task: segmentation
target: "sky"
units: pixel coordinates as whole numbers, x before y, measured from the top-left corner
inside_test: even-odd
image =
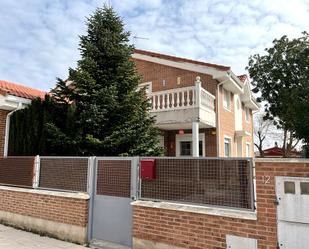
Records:
[[[197,0],[110,0],[108,1],[123,19],[127,30],[131,31],[132,37],[131,41],[138,48],[230,66],[236,74],[243,74],[250,55],[264,52],[264,47],[269,47],[274,39],[286,35],[291,38],[300,36],[302,31],[309,31],[309,0]],[[105,1],[100,0],[0,0],[0,79],[19,83],[44,90],[48,90],[55,85],[56,77],[65,79],[68,74],[68,67],[76,67],[76,62],[79,58],[78,44],[80,35],[86,32],[85,19],[98,7],[102,7]]]

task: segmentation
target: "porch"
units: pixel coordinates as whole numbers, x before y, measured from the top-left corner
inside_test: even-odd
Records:
[[[163,140],[162,144],[166,149],[166,155],[171,156],[217,156],[216,149],[212,149],[216,146],[216,129],[215,96],[210,93],[205,89],[201,85],[200,77],[196,77],[195,85],[193,86],[172,89],[163,91],[153,92],[147,92],[151,103],[151,113],[156,119],[156,126],[162,131],[163,137],[161,140]],[[206,153],[206,146],[211,146],[212,148],[210,153]],[[211,139],[212,144],[205,144],[205,140]]]

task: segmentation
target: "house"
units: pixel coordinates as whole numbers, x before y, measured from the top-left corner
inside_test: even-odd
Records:
[[[283,157],[283,149],[281,147],[280,148],[276,142],[275,145],[276,146],[263,150],[263,153],[264,157],[271,158],[279,158]],[[302,153],[300,152],[295,149],[294,149],[290,152],[289,157],[294,158],[298,158],[302,157]],[[260,157],[260,153],[256,152],[256,157]]]
[[[151,102],[151,113],[156,119],[156,125],[161,131],[160,141],[166,152],[166,156],[196,156],[219,157],[253,157],[253,122],[252,113],[260,108],[251,93],[249,80],[246,75],[236,76],[232,71],[230,67],[198,61],[162,54],[136,49],[132,57],[136,65],[137,71],[144,77],[140,87],[145,87],[148,97]],[[36,97],[44,97],[46,92],[5,81],[0,81],[0,155],[7,155],[7,150],[10,116],[14,111],[27,105]]]
[[[198,61],[136,49],[133,55],[137,70],[143,77],[143,82],[139,87],[144,87],[151,102],[151,112],[156,118],[156,126],[163,132],[160,140],[166,151],[166,156],[196,156],[219,157],[253,157],[253,112],[258,110],[259,106],[252,94],[248,77],[246,75],[236,76],[230,67]]]
[[[26,106],[31,103],[31,100],[38,97],[44,98],[46,92],[28,87],[24,86],[14,83],[2,80],[0,80],[0,156],[7,156],[8,140],[10,117],[13,112]]]

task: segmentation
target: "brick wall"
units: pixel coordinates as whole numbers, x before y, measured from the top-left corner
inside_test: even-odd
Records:
[[[154,92],[183,87],[192,86],[195,84],[196,76],[200,76],[202,83],[202,87],[214,95],[216,94],[217,81],[210,75],[189,71],[168,66],[150,62],[137,59],[133,59],[136,65],[137,70],[143,77],[143,82],[147,82],[152,81],[152,91]],[[180,77],[180,84],[177,84],[177,77]],[[165,80],[165,87],[163,84],[163,80]]]
[[[235,137],[235,99],[234,94],[231,94],[231,108],[232,109],[228,110],[223,107],[223,101],[224,95],[222,86],[220,86],[217,94],[217,98],[219,102],[219,106],[218,113],[219,118],[218,120],[219,124],[217,134],[218,132],[219,148],[219,156],[224,156],[224,136],[230,137],[232,141],[232,145],[231,154],[233,156],[237,156],[237,141]],[[242,112],[242,129],[251,135],[247,135],[242,138],[242,156],[246,156],[246,143],[250,143],[251,147],[251,157],[255,156],[254,155],[253,132],[253,119],[252,110],[250,110],[249,121],[246,121],[245,116],[245,107],[243,103],[241,104]]]
[[[67,193],[42,190],[37,190],[12,187],[0,186],[0,223],[8,224],[19,228],[46,235],[68,241],[84,244],[87,242],[88,204],[89,196],[85,194]]]
[[[4,211],[33,217],[67,224],[85,227],[87,225],[88,215],[88,201],[83,199],[69,198],[55,195],[41,194],[34,193],[35,189],[33,192],[16,191],[6,190],[0,189],[0,210]]]
[[[231,110],[228,110],[223,107],[223,103],[224,93],[223,88],[224,87],[220,86],[216,97],[219,102],[218,115],[218,123],[219,123],[217,127],[218,129],[217,131],[219,143],[219,156],[224,156],[224,136],[230,137],[232,142],[231,151],[231,155],[236,157],[237,149],[234,137],[235,135],[235,127],[234,98],[232,93],[231,96]]]
[[[9,112],[5,110],[1,110],[0,108],[0,156],[3,156],[4,148],[5,129],[6,121],[6,117],[8,113]]]
[[[277,249],[277,231],[275,197],[275,176],[284,176],[309,177],[309,162],[268,162],[256,162],[256,173],[257,213],[257,219],[253,220],[237,218],[232,218],[215,215],[204,214],[187,211],[180,211],[161,208],[140,206],[134,206],[133,211],[133,233],[134,239],[170,245],[174,248],[203,249],[226,249],[226,234],[254,238],[258,240],[258,249]],[[269,177],[269,181],[265,182],[265,176]],[[144,248],[138,245],[134,248]]]

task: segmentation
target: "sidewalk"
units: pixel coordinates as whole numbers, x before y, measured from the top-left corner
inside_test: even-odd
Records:
[[[42,236],[35,234],[15,229],[11,227],[5,226],[0,224],[0,248],[3,249],[59,249],[84,249],[88,247],[86,247],[77,245],[72,243],[66,242],[51,238]]]

